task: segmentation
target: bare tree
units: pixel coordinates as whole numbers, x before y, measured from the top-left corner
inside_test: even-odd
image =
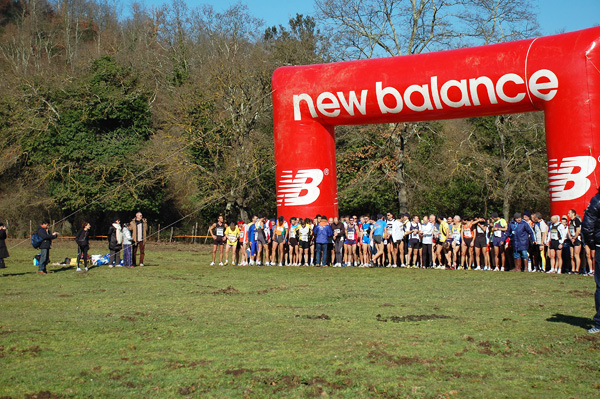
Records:
[[[338,57],[342,59],[354,59],[415,54],[437,50],[445,50],[469,44],[488,44],[520,37],[526,37],[536,33],[537,23],[529,0],[332,0],[316,0],[317,17],[337,40],[339,46]],[[394,180],[397,193],[399,212],[405,212],[408,207],[408,197],[405,180],[406,141],[414,137],[417,130],[410,124],[390,125],[389,143],[393,146],[384,146],[383,150],[386,154],[391,150],[396,154]]]

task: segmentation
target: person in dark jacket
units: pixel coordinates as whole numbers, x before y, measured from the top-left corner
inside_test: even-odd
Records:
[[[4,259],[9,257],[9,254],[6,245],[5,241],[7,237],[7,230],[4,224],[5,223],[0,222],[0,269],[6,268],[5,262]]]
[[[83,222],[82,226],[78,232],[75,239],[78,246],[77,269],[78,272],[83,271],[80,267],[80,261],[82,257],[85,271],[88,271],[88,261],[89,239],[89,231],[91,227],[90,223],[86,222]]]
[[[600,261],[600,250],[597,249],[600,245],[600,187],[598,192],[591,200],[584,214],[582,225],[582,231],[586,244],[592,248],[596,248],[594,260],[595,271],[594,276],[596,286],[595,295],[595,305],[596,313],[593,318],[594,326],[587,332],[593,334],[600,332],[600,275],[599,271]]]
[[[38,267],[38,274],[47,274],[47,270],[46,267],[50,260],[49,255],[52,243],[52,241],[58,237],[58,232],[49,233],[49,222],[46,220],[40,224],[37,231],[37,235],[43,240],[39,248],[41,252],[40,259]]]
[[[109,258],[109,267],[120,266],[120,254],[122,247],[122,231],[119,218],[116,218],[113,224],[109,228],[108,233],[109,249],[110,253]]]
[[[510,228],[508,233],[508,237],[512,243],[514,256],[515,268],[510,271],[521,272],[521,266],[526,267],[528,263],[528,250],[531,243],[535,243],[535,235],[529,224],[523,220],[520,213],[515,213],[514,218],[515,224],[511,223]],[[508,247],[509,243],[508,242],[504,245]]]

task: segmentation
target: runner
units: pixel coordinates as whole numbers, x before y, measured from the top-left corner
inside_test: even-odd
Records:
[[[473,223],[475,227],[475,235],[474,244],[475,252],[476,270],[482,270],[481,265],[481,256],[483,253],[485,259],[489,259],[487,252],[487,239],[486,235],[487,229],[487,223],[486,219],[481,217],[477,217]],[[483,270],[487,270],[490,269],[487,263],[484,266]]]
[[[225,235],[227,242],[225,248],[225,261],[224,265],[228,264],[229,251],[232,250],[232,265],[235,266],[236,262],[235,255],[238,242],[240,235],[240,231],[238,227],[234,221],[230,221],[229,225],[225,231]]]
[[[534,271],[542,272],[546,273],[546,261],[545,244],[547,240],[548,228],[540,213],[537,212],[532,215],[532,220],[534,224],[534,231],[536,239],[536,245],[534,249],[533,248],[535,262],[534,263],[535,268]]]
[[[470,270],[473,268],[471,266],[473,262],[473,253],[475,233],[473,230],[473,223],[470,217],[465,217],[462,228],[462,240],[463,238],[461,249],[461,266],[457,267],[460,271],[464,265],[464,270]]]
[[[258,233],[256,228],[257,224],[258,217],[253,215],[252,221],[248,227],[248,231],[247,235],[249,244],[249,248],[247,249],[248,263],[250,266],[254,265],[257,260],[258,250]]]
[[[320,223],[321,217],[322,216],[318,215],[317,216],[309,226],[310,226],[311,230],[311,234],[310,236],[311,240],[310,251],[311,253],[310,266],[314,265],[315,254],[315,250],[316,236],[314,232],[315,227]]]
[[[456,215],[453,219],[453,223],[451,228],[452,246],[452,257],[453,269],[458,269],[459,255],[459,250],[461,249],[462,227],[462,222],[460,216]]]
[[[212,261],[210,265],[214,267],[215,262],[217,247],[219,247],[220,251],[220,261],[219,265],[223,267],[223,248],[225,244],[225,231],[226,227],[223,221],[223,216],[219,216],[216,223],[213,223],[209,229],[209,233],[213,239],[213,244]]]
[[[448,222],[439,214],[437,218],[439,224],[436,251],[435,256],[434,263],[437,263],[437,269],[443,269],[447,268],[443,266],[444,258],[446,259],[446,263],[449,267],[452,263],[447,260],[447,253],[450,248],[450,244],[448,240],[450,232],[450,228]]]
[[[255,224],[256,234],[256,238],[258,249],[256,256],[256,266],[262,266],[263,252],[264,252],[266,256],[265,266],[269,266],[268,249],[267,245],[268,243],[267,238],[267,234],[268,228],[265,227],[265,216],[261,214],[258,218]]]
[[[404,234],[404,215],[400,218],[396,218],[392,224],[392,229],[391,238],[393,247],[392,256],[392,267],[396,268],[399,264],[405,268],[403,252],[404,254],[404,240],[403,242]]]
[[[290,220],[290,227],[288,235],[288,265],[299,266],[300,260],[299,262],[300,254],[300,248],[298,245],[298,239],[296,234],[296,230],[299,225],[298,218],[292,217]]]
[[[356,253],[356,247],[358,240],[358,227],[354,223],[354,219],[350,219],[346,228],[346,238],[344,243],[345,253],[345,266],[351,267],[352,266],[358,266],[359,262]]]
[[[571,260],[571,265],[574,274],[579,274],[580,270],[581,260],[580,256],[581,248],[581,221],[577,217],[575,210],[572,209],[568,211],[569,222],[568,223],[568,242],[570,250]]]
[[[339,220],[336,216],[332,221],[331,226],[333,233],[334,257],[331,262],[333,267],[342,267],[342,263],[344,263],[344,243],[346,234],[345,231],[345,227],[344,223]]]
[[[391,267],[393,264],[396,268],[396,252],[397,248],[394,244],[392,236],[393,230],[393,225],[395,220],[393,214],[389,211],[386,216],[387,218],[386,222],[387,232],[384,238],[384,244],[386,251],[387,256],[387,260],[384,264],[388,267]]]
[[[238,259],[242,259],[241,260],[240,266],[247,266],[249,261],[248,250],[248,223],[245,223],[242,219],[238,223],[238,227],[240,230],[240,239],[238,245]]]
[[[286,239],[289,227],[283,216],[279,216],[277,221],[273,227],[273,239],[271,259],[271,265],[274,266],[277,259],[277,253],[278,255],[278,266],[283,266],[283,255],[285,240]]]
[[[371,235],[373,227],[369,216],[365,216],[363,220],[362,229],[360,233],[361,237],[362,247],[362,262],[360,267],[368,267],[371,262],[371,246],[370,248],[371,240]]]
[[[547,241],[549,249],[549,256],[551,269],[547,273],[553,273],[562,274],[562,251],[564,242],[567,236],[567,228],[560,222],[558,214],[551,217],[551,224],[549,229],[549,233],[547,237]],[[567,221],[565,217],[565,222]]]
[[[417,258],[418,252],[421,247],[420,235],[421,225],[419,222],[419,217],[415,215],[412,221],[409,225],[408,230],[406,234],[409,236],[408,247],[408,257],[407,268],[418,268],[417,263]]]
[[[377,217],[378,220],[375,222],[374,227],[371,233],[371,241],[374,242],[377,253],[373,257],[371,262],[371,266],[376,267],[384,267],[384,249],[383,238],[387,233],[387,225],[382,214],[378,214]]]
[[[296,228],[296,235],[299,241],[299,253],[298,264],[307,266],[312,263],[310,260],[310,252],[309,254],[310,247],[312,231],[311,227],[306,222],[311,220],[307,218],[305,219],[300,219],[300,224]],[[301,261],[304,256],[304,262]]]
[[[504,218],[500,218],[497,212],[493,212],[492,215],[493,222],[492,233],[493,237],[492,240],[492,244],[494,248],[495,264],[494,271],[505,271],[505,259],[504,242],[503,238],[508,227],[506,220]]]

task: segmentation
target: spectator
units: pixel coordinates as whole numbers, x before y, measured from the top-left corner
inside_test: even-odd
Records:
[[[108,233],[109,249],[110,253],[109,258],[109,267],[121,266],[120,263],[121,258],[120,254],[122,249],[123,238],[121,225],[120,223],[120,219],[117,217],[114,221],[109,228]]]
[[[511,225],[511,229],[508,238],[512,241],[513,245],[515,268],[510,271],[520,272],[525,265],[527,265],[528,259],[528,249],[532,240],[535,245],[535,235],[529,224],[523,220],[520,213],[514,213],[514,219],[515,223]],[[508,247],[509,243],[508,242],[504,245]]]
[[[123,267],[133,268],[132,259],[132,246],[133,238],[131,232],[126,224],[124,224],[122,229],[123,239]]]
[[[80,262],[83,257],[84,270],[88,272],[88,261],[89,239],[89,231],[91,227],[90,223],[84,221],[82,225],[76,236],[75,240],[78,246],[77,267],[76,271],[81,273]]]
[[[40,256],[40,260],[38,268],[38,274],[47,275],[47,271],[46,267],[50,260],[50,252],[52,241],[58,237],[57,231],[51,234],[49,232],[49,222],[45,220],[41,224],[38,228],[37,235],[43,240],[39,247],[41,252]]]
[[[144,266],[145,250],[145,244],[147,237],[147,233],[148,229],[147,220],[143,216],[141,212],[137,212],[135,218],[130,222],[129,229],[132,233],[132,266],[136,266],[137,253],[139,249],[139,266]]]
[[[5,241],[7,237],[7,231],[6,227],[4,223],[0,222],[0,269],[2,269],[6,268],[5,262],[4,259],[9,257],[9,254],[6,245]]]
[[[592,198],[585,212],[581,229],[585,240],[587,244],[594,248],[600,245],[600,188],[598,193]],[[595,291],[595,305],[596,313],[593,319],[594,326],[588,330],[588,333],[595,334],[600,332],[600,273],[595,273],[594,276],[596,288]],[[596,250],[594,262],[594,269],[598,271],[598,265],[600,265],[600,251]]]

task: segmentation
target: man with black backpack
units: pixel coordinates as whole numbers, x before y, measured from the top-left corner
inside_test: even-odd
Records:
[[[49,253],[51,246],[52,241],[58,237],[58,233],[56,232],[50,234],[48,230],[49,225],[48,221],[44,220],[38,228],[37,233],[38,237],[42,240],[39,246],[41,253],[39,265],[38,270],[38,274],[47,274],[47,270],[46,267],[49,262]]]

